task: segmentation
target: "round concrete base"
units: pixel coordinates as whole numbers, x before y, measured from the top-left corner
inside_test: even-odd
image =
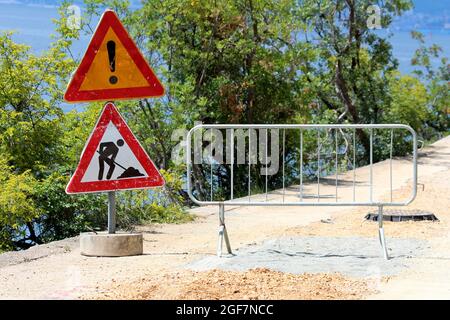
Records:
[[[80,254],[87,256],[116,257],[139,255],[143,254],[143,238],[142,234],[138,234],[118,233],[114,234],[102,233],[82,233],[80,236]]]

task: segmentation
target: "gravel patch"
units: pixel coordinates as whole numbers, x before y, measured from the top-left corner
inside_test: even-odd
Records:
[[[264,268],[293,274],[312,273],[339,273],[352,277],[391,276],[397,274],[409,266],[412,258],[421,256],[430,246],[426,240],[411,239],[387,238],[388,251],[391,259],[387,261],[382,257],[382,252],[377,238],[352,237],[283,237],[235,250],[234,255],[230,255],[219,258],[215,256],[211,256],[192,262],[185,268],[197,271],[205,271],[213,269],[219,269],[233,271],[244,271],[256,268]]]

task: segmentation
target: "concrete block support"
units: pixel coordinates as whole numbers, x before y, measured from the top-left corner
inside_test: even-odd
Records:
[[[135,234],[125,233],[119,233],[111,234],[104,232],[106,233],[82,233],[80,237],[80,254],[87,256],[110,257],[117,257],[138,255],[142,255],[143,251],[143,238],[142,234],[134,233]]]

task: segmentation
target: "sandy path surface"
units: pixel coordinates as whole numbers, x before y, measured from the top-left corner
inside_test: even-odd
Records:
[[[207,298],[278,298],[299,299],[322,298],[326,299],[385,298],[424,298],[428,291],[438,297],[448,296],[450,284],[442,279],[450,279],[448,272],[450,268],[449,232],[450,214],[450,136],[420,151],[419,182],[425,184],[424,191],[419,187],[417,199],[405,209],[414,208],[431,211],[441,220],[437,223],[386,223],[385,230],[388,243],[390,237],[409,237],[429,240],[433,248],[423,256],[413,258],[414,267],[396,276],[386,278],[375,290],[366,279],[356,279],[338,274],[289,274],[263,269],[258,269],[241,272],[217,270],[197,272],[186,269],[186,265],[195,260],[214,255],[216,248],[218,220],[216,207],[207,207],[190,210],[199,217],[194,222],[177,225],[153,225],[140,228],[144,235],[144,255],[136,257],[110,258],[93,258],[80,256],[77,238],[36,247],[23,252],[0,254],[0,298],[53,299],[94,298],[196,299]],[[227,226],[233,248],[239,248],[266,240],[290,235],[305,236],[362,236],[377,237],[377,223],[363,222],[363,217],[371,208],[327,207],[236,207],[228,206],[226,210]],[[410,159],[395,159],[393,163],[394,171],[393,180],[394,200],[407,199],[411,191],[410,184],[412,173]],[[374,164],[374,199],[389,199],[390,193],[380,186],[389,182],[389,161]],[[368,178],[368,166],[356,170],[358,200],[369,197]],[[353,193],[351,182],[353,173],[339,175],[339,201],[351,200]],[[335,196],[335,185],[325,183],[320,186],[320,194],[330,198]],[[297,199],[297,187],[293,186],[286,191],[285,200]],[[315,201],[316,185],[308,185],[303,192]],[[279,199],[281,191],[271,193],[268,199]]]

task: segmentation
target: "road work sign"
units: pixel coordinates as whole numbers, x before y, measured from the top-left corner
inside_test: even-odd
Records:
[[[161,97],[164,93],[164,88],[116,15],[113,11],[107,10],[102,16],[84,56],[78,68],[75,72],[69,84],[64,97],[66,101],[71,102],[123,100],[151,97]]]
[[[80,162],[66,189],[66,193],[81,193],[98,192],[146,188],[163,186],[165,181],[124,120],[119,113],[113,103],[107,103],[103,109],[97,123],[86,144],[81,156]]]

